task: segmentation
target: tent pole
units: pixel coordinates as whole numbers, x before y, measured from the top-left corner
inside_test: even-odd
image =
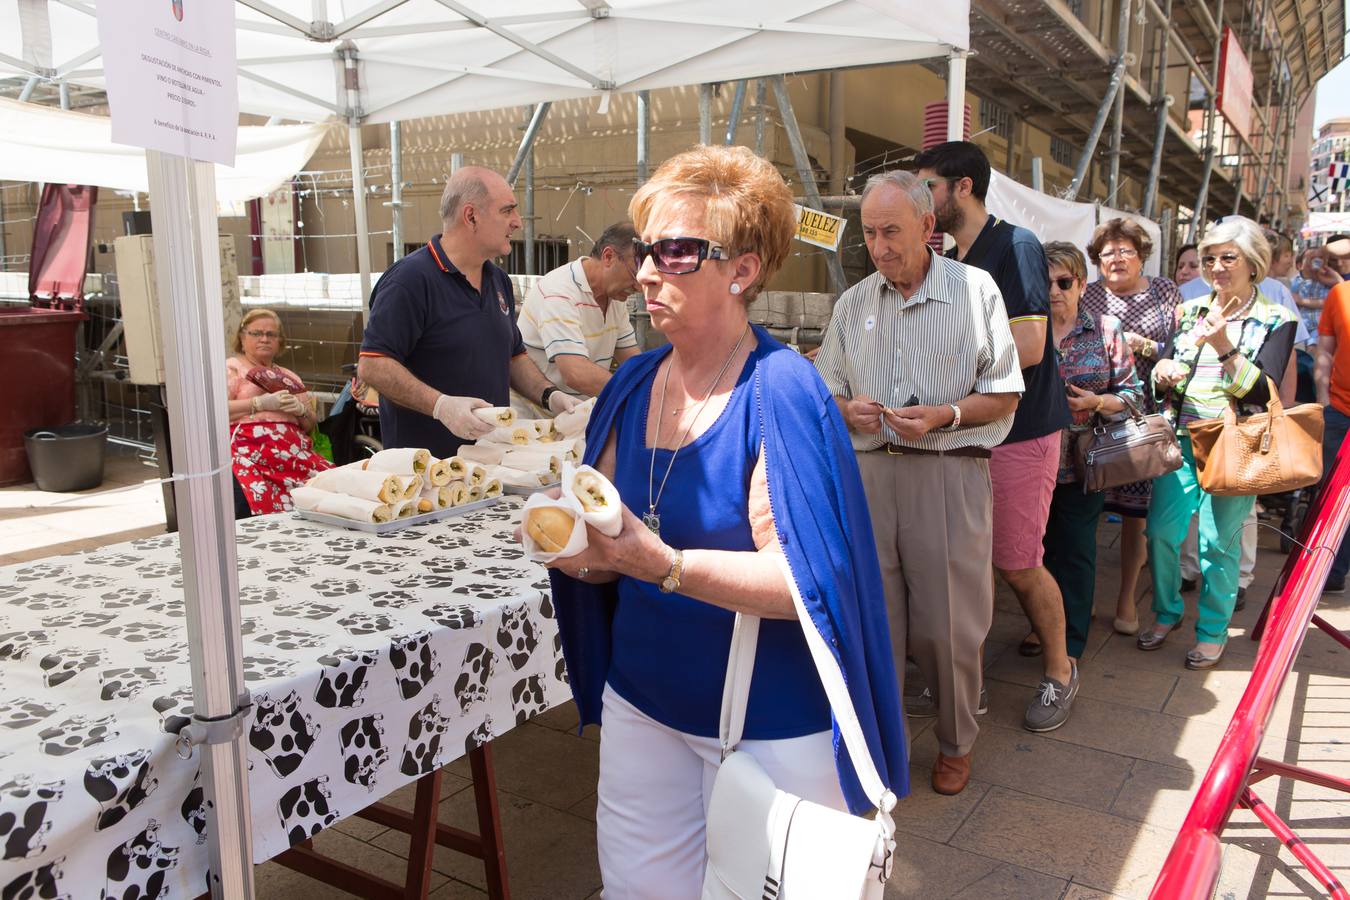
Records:
[[[59,96],[60,108],[63,110],[69,110],[71,107],[71,101],[68,81],[62,80],[58,83],[59,91]]]
[[[1044,192],[1044,181],[1043,158],[1039,156],[1034,156],[1031,161],[1031,177],[1033,189],[1039,192]]]
[[[711,110],[713,94],[713,86],[709,83],[699,84],[699,144],[704,145],[712,144],[712,131]]]
[[[527,151],[524,162],[523,234],[524,275],[536,275],[535,254],[535,158],[533,145]]]
[[[1109,204],[1116,205],[1119,185],[1121,145],[1123,130],[1124,102],[1126,90],[1119,86],[1115,92],[1113,122],[1108,160],[1109,160],[1107,195]],[[1132,5],[1131,0],[1119,0],[1120,6],[1117,39],[1117,58],[1123,62],[1128,58],[1130,15]]]
[[[19,102],[28,102],[32,95],[40,79],[36,76],[30,76],[27,80],[18,97]]]
[[[648,142],[649,118],[649,92],[645,90],[639,90],[637,96],[637,181],[639,185],[646,182],[648,176],[649,152]]]
[[[765,79],[761,78],[756,80],[756,119],[754,143],[754,151],[756,155],[763,156],[764,152],[767,110],[767,87]]]
[[[1157,107],[1157,116],[1153,149],[1142,214],[1146,218],[1153,218],[1157,201],[1162,158],[1167,129],[1169,107],[1166,89],[1166,81],[1169,51],[1171,42],[1170,37],[1173,4],[1173,0],[1165,0],[1161,44],[1159,51],[1154,101]]]
[[[784,75],[773,76],[772,83],[775,97],[794,158],[799,178],[805,191],[807,203],[813,209],[824,211],[816,180],[790,99]],[[835,293],[842,293],[849,285],[837,252],[826,250],[825,254],[831,285]]]
[[[244,680],[235,548],[231,459],[226,416],[225,362],[214,166],[151,150],[146,153],[152,208],[157,291],[163,332],[169,423],[176,473],[194,473],[175,482],[184,605],[190,656],[194,716],[179,737],[190,748],[197,744],[209,823],[210,885],[214,898],[252,898],[254,894],[247,753],[242,726],[250,707]]]
[[[452,175],[464,166],[464,157],[463,153],[456,152],[451,154],[450,165],[450,170]]]
[[[829,72],[828,117],[828,128],[830,145],[830,193],[834,195],[844,194],[847,182],[847,172],[845,166],[845,159],[847,154],[846,127],[846,95],[844,73],[839,71]]]
[[[393,248],[393,258],[396,262],[403,257],[403,233],[402,200],[403,185],[401,167],[401,130],[399,121],[393,121],[389,123],[391,168],[391,236]]]
[[[361,303],[363,326],[369,322],[371,283],[370,245],[366,201],[366,191],[361,123],[363,113],[360,103],[360,79],[356,46],[347,40],[335,51],[343,62],[344,74],[342,84],[345,91],[346,113],[349,129],[349,142],[352,170],[353,198],[358,272],[360,280]]]
[[[514,187],[525,160],[532,147],[544,120],[548,113],[552,103],[547,101],[535,105],[530,119],[526,126],[515,156],[506,175],[506,181]]]
[[[966,129],[965,114],[966,74],[968,51],[954,49],[948,56],[947,100],[947,141],[960,141],[965,139]]]
[[[736,133],[742,113],[742,109],[747,89],[747,80],[742,80],[737,83],[733,97],[724,143],[728,146],[734,145]]]
[[[353,206],[355,218],[356,249],[361,292],[363,325],[368,323],[371,285],[371,269],[369,231],[366,202],[366,189],[361,128],[360,124],[351,124],[349,128],[349,138],[353,176]]]

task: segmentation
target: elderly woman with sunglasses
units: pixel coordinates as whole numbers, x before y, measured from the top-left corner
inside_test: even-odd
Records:
[[[1127,218],[1115,218],[1102,223],[1095,231],[1087,248],[1090,261],[1099,268],[1100,278],[1087,286],[1080,301],[1082,308],[1092,315],[1111,315],[1119,320],[1135,359],[1136,370],[1142,383],[1148,384],[1156,359],[1174,329],[1176,308],[1182,303],[1178,287],[1171,279],[1146,276],[1142,270],[1153,249],[1152,240],[1139,224]],[[1117,632],[1134,635],[1138,629],[1137,605],[1139,577],[1146,558],[1144,523],[1150,505],[1151,487],[1149,482],[1137,482],[1108,490],[1105,494],[1105,510],[1121,515],[1121,572],[1115,619]],[[1145,396],[1146,406],[1152,410],[1151,396]]]
[[[806,643],[805,628],[817,631],[840,663],[878,774],[897,797],[907,793],[907,755],[889,631],[867,507],[849,438],[832,397],[811,364],[748,321],[748,305],[787,258],[795,224],[792,195],[774,166],[744,148],[701,146],[669,159],[634,196],[629,211],[639,234],[637,280],[654,323],[671,343],[625,362],[600,395],[588,426],[586,460],[611,478],[625,503],[622,532],[613,540],[590,528],[585,552],[553,562],[551,581],[571,685],[583,724],[602,723],[597,818],[598,850],[606,897],[698,897],[705,869],[706,812],[720,757],[719,716],[735,612],[761,617],[741,750],[751,753],[779,787],[815,802],[858,812],[872,809],[832,721],[832,711]],[[794,593],[810,619],[799,621]]]
[[[1143,402],[1143,389],[1121,323],[1115,316],[1090,313],[1079,305],[1086,281],[1086,261],[1076,246],[1065,242],[1051,242],[1043,245],[1049,269],[1051,326],[1061,375],[1068,393],[1074,422],[1063,431],[1059,472],[1044,539],[1045,565],[1060,587],[1065,608],[1067,654],[1077,663],[1084,651],[1093,614],[1096,580],[1096,532],[1106,498],[1102,492],[1085,493],[1073,466],[1072,445],[1077,435],[1091,426],[1093,414],[1116,415]]]
[[[1199,246],[1203,279],[1212,286],[1212,294],[1183,304],[1176,334],[1152,373],[1153,386],[1164,414],[1176,425],[1184,462],[1180,469],[1153,481],[1153,503],[1148,516],[1148,545],[1152,563],[1154,626],[1138,635],[1141,650],[1157,650],[1183,616],[1178,555],[1192,515],[1199,510],[1199,545],[1203,586],[1198,600],[1197,645],[1185,655],[1190,669],[1210,668],[1221,659],[1237,597],[1241,529],[1256,498],[1249,496],[1212,496],[1200,488],[1187,426],[1192,421],[1220,417],[1227,405],[1236,403],[1243,412],[1254,411],[1268,403],[1271,379],[1278,385],[1294,364],[1292,352],[1296,334],[1296,315],[1263,294],[1257,286],[1267,273],[1272,251],[1259,226],[1246,218],[1232,217],[1209,229]]]
[[[300,377],[274,361],[285,347],[285,336],[277,313],[266,309],[253,309],[244,316],[234,338],[233,355],[227,359],[227,393],[231,440],[232,464],[235,481],[235,518],[291,510],[290,489],[305,483],[315,473],[333,465],[314,451],[308,435],[317,419]],[[296,392],[284,386],[283,382],[300,389]]]

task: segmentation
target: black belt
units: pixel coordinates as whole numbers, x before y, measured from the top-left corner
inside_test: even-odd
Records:
[[[989,459],[992,455],[989,449],[977,446],[970,446],[940,451],[892,444],[887,443],[869,452],[885,452],[889,455],[896,456],[916,455],[920,456],[959,457]]]

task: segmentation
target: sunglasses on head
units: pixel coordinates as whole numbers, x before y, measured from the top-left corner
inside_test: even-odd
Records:
[[[1068,291],[1074,287],[1077,282],[1076,278],[1068,276],[1052,279],[1052,284],[1058,287],[1059,291]]]
[[[679,275],[697,272],[704,260],[725,260],[730,258],[722,245],[707,239],[683,236],[666,238],[647,243],[635,238],[633,243],[636,263],[640,269],[650,255],[657,270],[664,274]]]

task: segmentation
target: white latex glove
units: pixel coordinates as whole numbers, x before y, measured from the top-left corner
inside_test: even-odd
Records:
[[[581,403],[580,399],[560,390],[556,390],[550,395],[548,405],[551,412],[556,415],[569,411]]]
[[[472,441],[492,431],[492,426],[472,414],[472,410],[491,406],[480,398],[443,395],[438,397],[433,410],[433,417],[459,438]]]
[[[279,391],[274,393],[264,394],[256,398],[256,407],[258,411],[276,412],[285,410],[289,403],[296,399],[287,391]]]
[[[281,411],[302,419],[307,411],[306,405],[297,397],[292,394],[286,392],[282,392],[282,401],[280,409]]]

